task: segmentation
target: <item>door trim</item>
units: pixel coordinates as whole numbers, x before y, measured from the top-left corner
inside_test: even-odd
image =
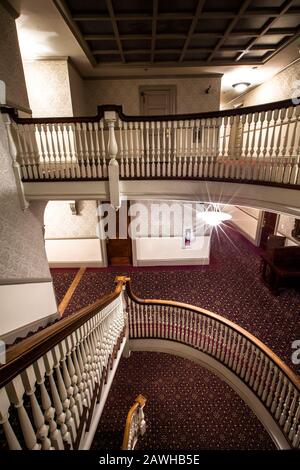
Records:
[[[177,102],[177,86],[175,85],[140,85],[139,88],[139,93],[140,111],[140,115],[144,115],[143,112],[143,108],[144,104],[142,98],[142,94],[143,92],[152,91],[166,91],[170,92],[170,110],[169,114],[176,114]]]

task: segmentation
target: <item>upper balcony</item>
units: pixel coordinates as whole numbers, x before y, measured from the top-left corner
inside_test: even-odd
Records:
[[[300,107],[297,98],[253,107],[196,114],[160,116],[125,116],[121,106],[108,105],[99,107],[97,116],[64,118],[20,118],[14,110],[3,107],[2,112],[10,116],[8,127],[12,152],[20,167],[21,177],[25,185],[25,193],[29,198],[37,198],[44,194],[45,183],[63,182],[96,182],[109,180],[109,193],[106,184],[101,193],[94,194],[94,190],[82,191],[82,198],[91,195],[105,198],[116,191],[115,198],[121,193],[137,197],[139,190],[130,192],[130,186],[124,181],[135,181],[135,188],[143,188],[150,196],[149,183],[155,180],[172,180],[174,198],[183,181],[192,188],[192,182],[221,183],[236,183],[228,193],[228,198],[234,195],[237,184],[290,189],[295,200],[295,190],[300,189]],[[63,192],[47,188],[48,199],[54,198],[81,197],[81,191],[68,184]],[[218,198],[218,190],[211,189],[211,199]],[[258,196],[268,202],[269,196]],[[143,185],[139,186],[138,180],[143,180]],[[288,196],[284,204],[288,208]],[[297,206],[290,200],[292,208]],[[223,185],[222,194],[226,192]],[[174,193],[174,182],[177,188]],[[272,196],[269,201],[272,207]]]

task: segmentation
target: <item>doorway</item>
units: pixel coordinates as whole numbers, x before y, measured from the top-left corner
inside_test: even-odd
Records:
[[[120,210],[116,214],[116,238],[111,238],[107,237],[106,242],[107,260],[108,266],[127,265],[132,265],[132,242],[126,229],[126,238],[121,238],[121,232],[119,216],[121,211],[124,214],[126,210],[127,222],[127,227],[129,227],[130,218],[129,213],[129,201],[122,201]]]
[[[176,110],[176,86],[174,85],[163,86],[157,85],[159,86],[142,86],[139,88],[140,100],[140,114],[148,116],[159,115],[166,115],[175,114]]]
[[[267,246],[267,243],[269,235],[273,235],[275,232],[276,225],[277,221],[277,214],[275,213],[265,211],[264,213],[263,211],[262,221],[262,225],[260,241],[260,248],[266,250]]]

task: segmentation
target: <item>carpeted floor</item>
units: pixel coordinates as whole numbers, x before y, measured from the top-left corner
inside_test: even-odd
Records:
[[[92,446],[93,450],[119,450],[122,444],[126,416],[137,395],[141,393],[148,399],[144,410],[147,426],[147,430],[143,438],[139,439],[138,450],[202,450],[206,449],[267,450],[276,448],[270,437],[252,411],[228,385],[210,372],[196,364],[185,359],[161,353],[136,352],[128,359],[122,358],[109,394]]]
[[[112,292],[114,285],[114,279],[117,274],[127,274],[131,276],[134,292],[142,297],[168,299],[186,302],[215,312],[237,323],[255,335],[277,353],[291,367],[297,370],[296,366],[291,363],[292,342],[300,337],[300,292],[293,289],[284,289],[276,298],[262,282],[260,276],[260,263],[259,250],[233,229],[227,228],[225,233],[220,232],[212,234],[211,261],[210,266],[139,268],[128,268],[116,267],[108,269],[88,269],[76,290],[66,311],[67,316],[81,307],[95,301],[105,293]],[[64,278],[56,269],[53,273],[55,288],[63,290]],[[67,282],[70,283],[70,272],[66,272]]]

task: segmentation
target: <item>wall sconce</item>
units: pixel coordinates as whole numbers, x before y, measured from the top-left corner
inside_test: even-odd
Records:
[[[247,89],[251,84],[248,82],[238,82],[240,83],[236,83],[231,86],[239,93],[241,93],[247,90]]]
[[[80,215],[79,205],[79,201],[72,201],[69,203],[72,215]]]

